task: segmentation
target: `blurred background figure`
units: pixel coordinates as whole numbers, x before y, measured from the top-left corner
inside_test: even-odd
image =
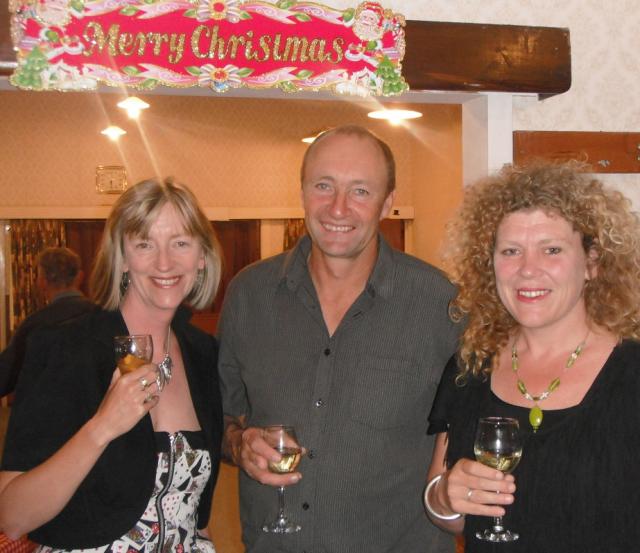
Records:
[[[454,318],[468,320],[457,357],[449,363],[439,387],[430,417],[430,433],[438,434],[425,497],[426,509],[435,524],[456,533],[464,533],[467,553],[490,551],[548,552],[589,551],[625,552],[637,550],[640,537],[636,514],[640,511],[640,480],[636,466],[640,450],[640,413],[638,409],[640,378],[640,224],[627,199],[569,165],[536,165],[523,168],[509,168],[467,190],[461,209],[450,227],[449,270],[459,291],[451,307]],[[491,416],[517,418],[523,443],[521,457],[485,458],[479,447],[474,453],[474,438],[479,418]],[[516,542],[497,544],[476,538],[492,525],[489,517],[505,517],[502,526],[520,535]]]
[[[36,286],[46,305],[26,318],[18,327],[6,349],[0,353],[0,397],[13,392],[24,358],[27,339],[33,330],[42,326],[53,325],[69,320],[92,310],[96,306],[79,291],[83,278],[80,257],[69,248],[59,247],[52,247],[44,249],[39,255],[37,261],[37,275]]]

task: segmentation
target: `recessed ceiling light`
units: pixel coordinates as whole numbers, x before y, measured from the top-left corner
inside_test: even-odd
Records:
[[[328,130],[328,129],[325,128],[301,139],[302,142],[309,144],[313,143],[319,136]]]
[[[383,109],[374,111],[368,113],[368,117],[378,119],[388,120],[392,124],[396,125],[402,122],[400,121],[422,117],[422,113],[417,111],[400,109]]]
[[[126,134],[126,131],[125,131],[119,127],[115,126],[109,126],[101,131],[101,134],[106,135],[110,139],[114,141],[118,140],[122,135]]]
[[[150,105],[139,98],[134,96],[132,96],[118,103],[117,106],[121,108],[126,110],[129,117],[133,119],[137,119],[141,111],[150,107]]]

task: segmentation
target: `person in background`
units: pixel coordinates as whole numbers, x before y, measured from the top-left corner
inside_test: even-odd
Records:
[[[454,316],[468,321],[459,352],[446,368],[430,417],[430,433],[438,433],[424,501],[431,518],[440,527],[465,536],[466,553],[490,551],[546,553],[591,552],[619,553],[637,550],[639,542],[640,480],[636,464],[640,451],[640,342],[640,224],[627,199],[580,172],[574,165],[538,164],[522,168],[509,168],[467,190],[463,204],[450,228],[449,269],[460,291],[452,305]],[[489,416],[517,418],[524,442],[522,458],[509,476],[474,460],[474,439],[478,418]],[[518,541],[497,544],[478,540],[475,534],[489,527],[494,516],[503,516],[503,527],[520,535]]]
[[[219,464],[223,417],[216,369],[217,340],[187,323],[191,313],[183,303],[200,309],[212,303],[220,277],[221,254],[213,230],[192,193],[186,187],[170,182],[143,181],[127,190],[115,203],[106,225],[91,280],[92,296],[102,308],[64,325],[31,334],[10,420],[0,475],[0,529],[13,539],[26,532],[42,551],[173,551],[212,552],[214,547],[206,537],[211,501]],[[116,367],[114,336],[149,333],[154,341],[153,364],[145,364],[122,376]],[[161,370],[167,381],[162,390]]]
[[[46,302],[46,306],[29,315],[16,329],[6,349],[0,353],[0,396],[6,395],[14,391],[20,370],[24,359],[27,340],[33,330],[44,326],[53,325],[72,319],[90,311],[95,308],[95,304],[85,297],[80,290],[83,277],[80,258],[73,250],[63,247],[50,247],[39,253],[37,260],[37,275],[36,286]]]
[[[442,370],[456,349],[459,331],[448,315],[448,304],[455,290],[436,268],[390,247],[379,232],[379,221],[388,215],[394,199],[395,163],[389,147],[363,127],[343,126],[323,133],[308,149],[301,164],[302,197],[308,234],[292,250],[240,271],[227,290],[220,326],[220,371],[226,426],[224,446],[228,458],[240,467],[240,494],[243,537],[248,553],[298,552],[351,553],[416,553],[453,551],[453,539],[430,525],[423,512],[417,487],[425,480],[433,442],[427,434],[427,417]],[[268,462],[280,460],[280,455],[265,442],[261,427],[270,424],[292,424],[307,453],[294,474],[278,475],[267,471]],[[262,531],[263,522],[275,517],[276,486],[288,486],[286,503],[290,518],[301,526],[300,532],[283,535]]]

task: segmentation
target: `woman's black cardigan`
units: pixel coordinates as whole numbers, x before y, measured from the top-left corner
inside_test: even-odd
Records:
[[[129,334],[120,312],[98,310],[64,325],[36,332],[30,338],[27,353],[18,384],[9,424],[1,470],[12,471],[27,471],[42,463],[58,450],[95,414],[109,386],[115,366],[113,336]],[[130,530],[142,515],[154,488],[157,459],[151,416],[147,415],[128,432],[110,443],[63,510],[53,519],[30,533],[30,538],[35,542],[62,549],[89,548],[110,543]],[[206,527],[209,519],[212,497],[219,466],[223,419],[216,362],[218,349],[216,339],[187,323],[191,313],[186,308],[180,308],[173,320],[172,327],[180,345],[194,408],[206,439],[212,462],[212,475],[201,498],[198,513],[198,528]]]

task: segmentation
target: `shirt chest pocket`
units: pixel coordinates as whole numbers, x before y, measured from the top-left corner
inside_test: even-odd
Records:
[[[405,359],[364,356],[351,385],[351,418],[365,425],[381,429],[385,429],[418,424],[426,425],[431,400],[436,384],[428,382],[427,371],[414,363]]]

